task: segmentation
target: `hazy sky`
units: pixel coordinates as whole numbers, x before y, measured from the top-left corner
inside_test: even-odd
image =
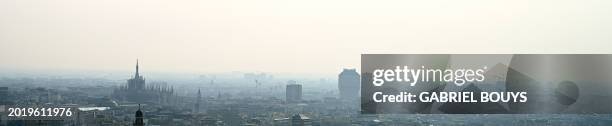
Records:
[[[214,72],[247,71],[338,74],[343,67],[359,67],[361,53],[612,53],[612,2],[608,0],[464,0],[0,0],[0,69],[107,70],[132,70],[137,57],[142,60],[142,69],[150,71],[189,72]]]

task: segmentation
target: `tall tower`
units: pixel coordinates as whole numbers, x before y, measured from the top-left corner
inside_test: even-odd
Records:
[[[343,70],[338,76],[338,82],[339,94],[341,99],[350,100],[355,100],[360,96],[359,92],[360,88],[360,76],[357,72],[356,69],[343,69]]]
[[[195,107],[195,112],[198,113],[200,112],[200,109],[201,105],[200,107],[201,99],[201,92],[199,88],[198,90],[197,103],[196,103],[194,107]]]
[[[141,108],[139,103],[139,109],[136,111],[135,116],[135,123],[134,121],[133,126],[142,126],[146,125],[144,123],[144,117],[142,112],[140,108]]]
[[[287,86],[286,84],[286,101],[290,103],[296,103],[301,101],[302,99],[302,85],[298,84],[294,81],[290,81],[289,81]]]

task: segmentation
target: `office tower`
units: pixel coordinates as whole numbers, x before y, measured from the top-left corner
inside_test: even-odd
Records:
[[[338,85],[340,98],[343,99],[350,100],[358,98],[360,96],[359,92],[360,88],[360,76],[357,72],[356,69],[343,69],[343,70],[338,76]]]
[[[289,81],[287,86],[286,87],[286,101],[292,103],[298,102],[302,100],[302,85],[298,84],[294,81]]]

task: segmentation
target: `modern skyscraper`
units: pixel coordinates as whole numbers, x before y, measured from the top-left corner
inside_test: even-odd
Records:
[[[293,103],[296,102],[300,102],[302,99],[302,85],[298,84],[294,81],[289,81],[287,86],[286,87],[286,101],[289,102]]]
[[[356,69],[343,69],[343,70],[338,76],[338,85],[340,98],[350,100],[358,98],[360,96],[359,92],[360,90],[360,77],[359,73],[357,73]]]

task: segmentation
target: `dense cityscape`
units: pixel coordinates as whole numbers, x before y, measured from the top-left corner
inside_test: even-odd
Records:
[[[121,80],[98,78],[27,77],[0,77],[0,105],[21,105],[25,106],[48,105],[54,105],[76,107],[79,111],[75,118],[63,120],[9,120],[3,112],[0,121],[0,126],[146,126],[289,126],[343,126],[347,125],[370,126],[403,125],[401,126],[474,125],[608,125],[612,123],[611,115],[582,114],[524,114],[520,115],[502,114],[360,114],[359,97],[360,76],[356,69],[343,69],[336,78],[305,79],[297,78],[293,79],[277,78],[272,75],[264,73],[243,73],[239,76],[223,77],[225,75],[201,75],[189,82],[181,81],[166,82],[153,79],[146,80],[141,72],[137,61],[135,71],[132,77]],[[188,84],[175,84],[182,82]]]
[[[612,126],[612,0],[175,0],[0,0],[0,126]]]

